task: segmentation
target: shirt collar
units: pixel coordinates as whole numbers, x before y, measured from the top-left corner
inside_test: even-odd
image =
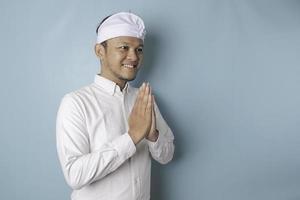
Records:
[[[111,95],[114,95],[117,91],[121,92],[120,87],[114,82],[104,77],[99,74],[97,74],[96,76],[95,74],[94,82],[96,85],[100,87],[104,90]],[[124,87],[122,93],[128,93],[130,85],[129,86],[128,82],[127,82]]]

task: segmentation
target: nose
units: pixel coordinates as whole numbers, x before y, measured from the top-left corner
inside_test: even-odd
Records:
[[[137,61],[139,58],[137,52],[134,50],[129,50],[127,56],[128,60],[133,61]]]

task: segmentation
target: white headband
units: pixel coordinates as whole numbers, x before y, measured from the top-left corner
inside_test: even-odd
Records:
[[[98,29],[97,42],[97,43],[101,43],[109,39],[121,36],[129,36],[138,38],[144,40],[146,32],[143,20],[138,16],[132,13],[124,12],[120,12],[109,17],[102,23]]]

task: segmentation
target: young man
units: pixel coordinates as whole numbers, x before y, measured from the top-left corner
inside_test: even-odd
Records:
[[[64,96],[58,111],[56,128],[57,140],[57,148],[60,161],[66,181],[73,188],[72,200],[150,200],[151,157],[164,165],[172,159],[174,151],[173,134],[161,115],[155,103],[151,88],[146,82],[138,89],[131,86],[127,83],[135,78],[143,60],[143,45],[145,34],[145,28],[142,19],[133,13],[122,12],[110,16],[103,21],[97,29],[97,42],[95,46],[95,52],[101,63],[101,73],[95,76],[94,83]]]

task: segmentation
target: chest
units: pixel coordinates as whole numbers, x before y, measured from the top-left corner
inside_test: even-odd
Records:
[[[86,117],[87,129],[89,135],[90,143],[90,147],[91,151],[95,151],[104,144],[111,141],[117,137],[127,132],[128,130],[128,119],[134,103],[134,98],[132,98],[121,96],[111,96],[104,98],[98,98],[94,99],[94,102],[91,102],[91,106],[88,106]]]

